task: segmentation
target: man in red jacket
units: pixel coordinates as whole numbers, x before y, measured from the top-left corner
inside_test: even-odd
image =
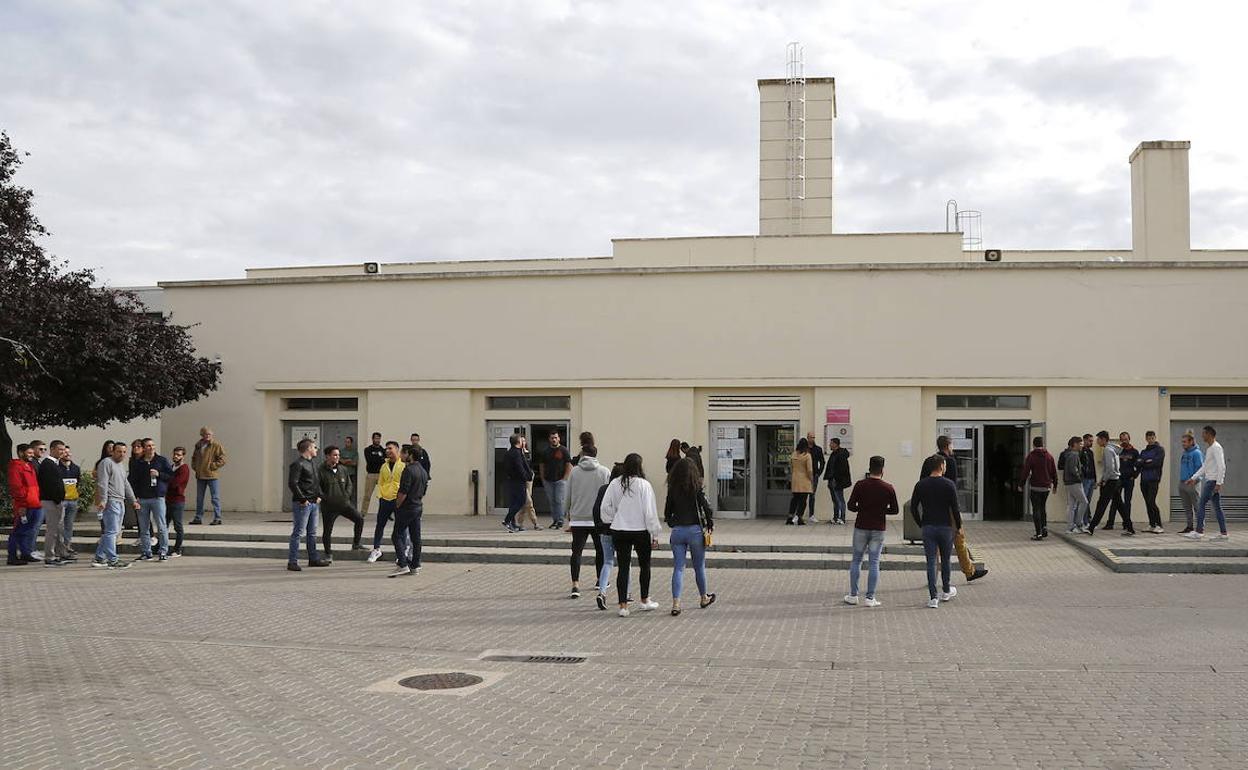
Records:
[[[14,524],[9,537],[7,565],[12,566],[24,565],[36,561],[25,543],[35,540],[30,535],[30,529],[38,524],[35,513],[40,507],[39,487],[33,463],[34,451],[26,444],[19,444],[16,449],[17,457],[8,462],[7,472],[10,495],[13,501],[14,515]]]
[[[1030,498],[1035,534],[1031,540],[1040,541],[1048,536],[1046,503],[1050,492],[1056,493],[1058,480],[1055,459],[1044,447],[1044,440],[1042,436],[1036,436],[1033,440],[1033,449],[1024,462],[1021,475],[1020,484],[1027,485]]]
[[[167,523],[172,523],[176,533],[176,542],[168,556],[172,557],[178,557],[182,556],[184,536],[184,513],[186,501],[185,492],[190,476],[191,468],[185,462],[186,451],[185,447],[177,446],[171,454],[173,475],[168,484],[165,498]]]

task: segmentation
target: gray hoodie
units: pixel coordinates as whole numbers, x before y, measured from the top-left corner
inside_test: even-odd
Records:
[[[583,454],[569,477],[565,509],[569,525],[573,527],[594,527],[593,510],[598,491],[610,481],[610,471],[594,458]]]
[[[1102,477],[1102,481],[1119,480],[1121,473],[1119,456],[1121,452],[1120,448],[1113,444],[1108,444],[1104,447],[1103,454],[1103,466],[1104,472]]]

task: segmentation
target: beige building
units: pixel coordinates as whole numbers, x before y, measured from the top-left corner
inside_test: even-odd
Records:
[[[958,233],[833,234],[831,148],[835,84],[812,78],[807,107],[827,168],[808,162],[810,202],[781,197],[768,144],[777,134],[776,81],[760,81],[763,144],[760,178],[760,236],[614,240],[610,256],[576,259],[333,266],[249,270],[243,279],[162,283],[166,305],[181,323],[191,323],[201,353],[221,356],[224,372],[220,391],[163,416],[163,446],[192,442],[200,424],[211,424],[230,452],[221,493],[228,510],[279,510],[287,499],[283,475],[298,436],[319,435],[322,445],[375,432],[402,442],[418,431],[433,460],[427,513],[501,513],[499,461],[511,433],[525,432],[540,452],[551,429],[570,437],[589,429],[608,463],[639,451],[652,477],[662,478],[663,453],[673,436],[703,447],[712,501],[723,517],[783,515],[788,501],[787,458],[798,435],[839,433],[852,443],[854,476],[863,474],[868,455],[885,455],[888,475],[906,492],[940,432],[953,435],[961,468],[964,506],[974,516],[1023,516],[1022,495],[1007,490],[1033,435],[1045,434],[1055,455],[1073,433],[1129,430],[1141,447],[1145,430],[1156,429],[1168,451],[1168,488],[1174,494],[1178,434],[1208,421],[1219,426],[1232,471],[1226,490],[1227,508],[1244,511],[1247,481],[1241,460],[1248,452],[1248,359],[1235,339],[1248,324],[1248,251],[1192,251],[1188,243],[1187,142],[1144,142],[1130,156],[1134,244],[1130,251],[1007,251],[996,263],[964,250]],[[516,297],[555,299],[570,327],[559,330],[514,309]],[[368,308],[382,311],[384,329],[321,323],[315,309],[348,314]],[[1049,517],[1060,519],[1064,500],[1051,499]],[[1137,492],[1133,518],[1145,519]]]

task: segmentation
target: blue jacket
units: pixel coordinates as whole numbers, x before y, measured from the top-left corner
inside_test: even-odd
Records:
[[[139,499],[159,498],[163,500],[166,494],[168,484],[173,475],[173,469],[171,464],[165,457],[156,454],[150,463],[139,456],[131,459],[129,470],[129,480],[135,495]],[[156,485],[152,486],[152,478],[149,471],[153,469],[157,470]]]
[[[1184,482],[1190,479],[1203,465],[1203,453],[1197,446],[1193,446],[1191,449],[1185,450],[1181,457],[1180,466],[1180,481]]]
[[[1165,456],[1165,450],[1159,442],[1145,447],[1139,454],[1138,466],[1140,470],[1140,477],[1142,482],[1160,482]]]

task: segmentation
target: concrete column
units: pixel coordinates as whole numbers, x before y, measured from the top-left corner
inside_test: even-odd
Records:
[[[1132,213],[1133,259],[1145,261],[1187,260],[1190,256],[1190,226],[1189,141],[1147,141],[1141,143],[1130,156]]]

